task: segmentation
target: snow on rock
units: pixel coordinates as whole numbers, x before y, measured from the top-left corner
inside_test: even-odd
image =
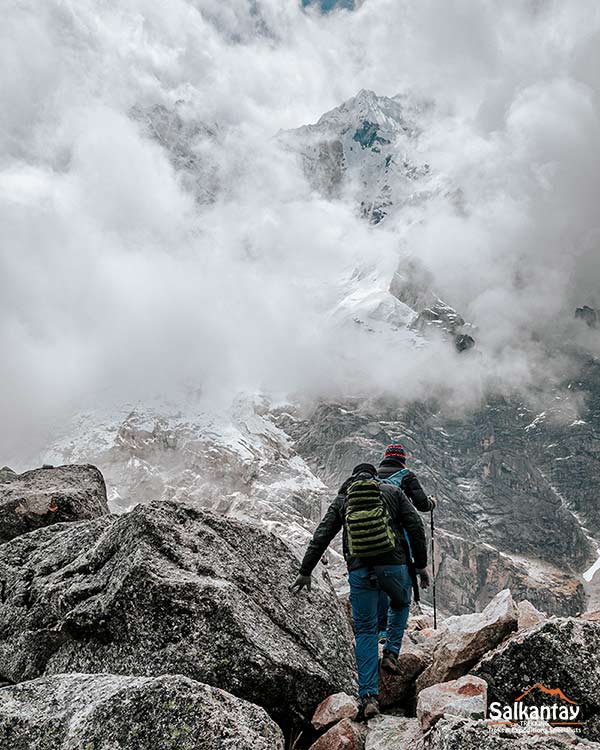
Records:
[[[448,185],[441,175],[433,175],[419,148],[419,136],[431,105],[403,95],[392,97],[379,96],[369,90],[361,90],[356,96],[323,115],[317,123],[280,133],[279,140],[289,149],[299,153],[306,176],[312,188],[327,198],[344,198],[358,206],[362,215],[374,224],[380,223],[387,215],[401,207],[419,204]]]
[[[240,394],[230,409],[210,411],[191,398],[175,403],[160,400],[141,404],[125,404],[102,411],[92,411],[77,415],[39,459],[47,463],[94,462],[104,474],[109,490],[109,506],[113,512],[128,511],[137,504],[163,500],[187,502],[245,520],[254,521],[279,534],[300,554],[310,538],[315,521],[320,517],[322,501],[329,496],[329,491],[294,449],[287,434],[275,425],[266,405],[260,398]]]

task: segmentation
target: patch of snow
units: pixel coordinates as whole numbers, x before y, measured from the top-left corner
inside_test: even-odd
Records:
[[[528,425],[523,429],[526,431],[533,429],[544,422],[547,416],[545,411],[537,415],[535,419]]]

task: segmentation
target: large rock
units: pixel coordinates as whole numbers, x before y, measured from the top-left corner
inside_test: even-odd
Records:
[[[458,679],[432,686],[423,690],[419,693],[417,705],[417,717],[420,722],[424,733],[445,715],[460,716],[475,719],[485,719],[487,707],[487,683],[483,680],[472,675],[466,675]]]
[[[550,733],[523,734],[508,730],[492,731],[485,721],[474,721],[467,719],[448,718],[440,721],[434,728],[428,738],[427,750],[570,750],[574,748],[581,750],[600,750],[599,744],[581,739],[571,731],[567,729]]]
[[[366,727],[362,724],[353,721],[350,719],[346,718],[336,724],[320,737],[310,746],[310,750],[364,750],[366,734]]]
[[[92,519],[109,514],[105,484],[101,473],[96,467],[89,465],[67,465],[58,467],[46,467],[29,471],[16,475],[5,468],[0,475],[0,542],[5,542],[17,536],[45,526],[57,523]]]
[[[382,715],[369,721],[365,750],[416,750],[422,746],[422,736],[420,724],[417,719],[386,715]]]
[[[359,707],[357,699],[344,693],[338,693],[329,696],[322,702],[318,706],[311,721],[314,728],[318,731],[320,731],[343,719],[347,718],[354,720],[358,716]]]
[[[580,706],[583,734],[591,739],[600,740],[600,623],[576,618],[550,619],[530,629],[519,632],[495,650],[485,655],[472,672],[487,681],[489,706],[496,701],[510,705],[532,687],[536,688],[529,693],[525,700],[536,705],[561,699],[549,694],[539,686],[552,690],[560,689],[563,695]]]
[[[467,673],[472,666],[488,651],[494,648],[517,628],[518,612],[509,590],[500,591],[481,613],[449,617],[442,624],[433,655],[433,663],[418,677],[416,685],[417,692],[434,684],[454,679]]]
[[[12,750],[207,750],[283,750],[283,738],[280,730],[263,709],[233,696],[226,692],[194,681],[179,675],[154,678],[105,674],[65,674],[29,681],[0,691],[0,747]]]
[[[147,675],[178,673],[221,688],[263,706],[281,722],[308,715],[321,700],[337,691],[353,692],[353,661],[347,624],[326,574],[315,576],[312,593],[293,596],[287,589],[297,572],[298,561],[279,538],[257,527],[173,501],[137,507],[128,514],[77,524],[62,524],[22,536],[0,547],[0,574],[3,604],[0,608],[0,677],[15,682],[60,672],[104,672]]]

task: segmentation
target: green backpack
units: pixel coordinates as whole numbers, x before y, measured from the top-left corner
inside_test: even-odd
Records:
[[[392,529],[387,508],[382,497],[380,482],[374,479],[358,479],[348,487],[345,511],[345,517],[349,552],[352,557],[363,558],[378,556],[395,550],[396,546],[395,534]]]

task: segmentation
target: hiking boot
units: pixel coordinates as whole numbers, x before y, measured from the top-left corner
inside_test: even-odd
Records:
[[[376,695],[370,695],[364,696],[361,700],[361,712],[364,719],[366,721],[379,715],[380,713],[378,698]]]
[[[387,634],[385,630],[379,632],[378,638],[378,642],[381,644],[385,643],[385,642],[387,638]]]
[[[397,656],[392,652],[388,650],[384,649],[383,652],[381,664],[381,668],[388,673],[392,674],[397,675],[401,674],[402,672]]]

